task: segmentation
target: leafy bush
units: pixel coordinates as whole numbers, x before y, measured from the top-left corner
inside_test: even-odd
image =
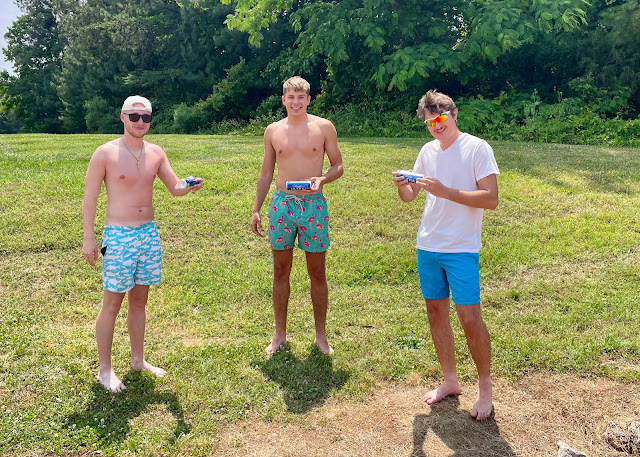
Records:
[[[359,105],[351,105],[336,107],[326,114],[316,113],[331,120],[334,124],[340,136],[352,137],[357,136],[380,137],[416,137],[424,135],[425,131],[424,125],[417,117],[413,111],[413,107],[406,111],[389,111],[369,103],[363,103]]]
[[[600,145],[631,146],[640,145],[640,119],[623,119],[624,106],[613,110],[626,100],[624,90],[608,91],[590,88],[588,80],[580,79],[571,84],[576,90],[567,98],[560,92],[542,97],[534,90],[531,94],[513,93],[504,93],[493,99],[479,97],[461,98],[455,99],[459,112],[458,122],[461,130],[488,140],[498,140]],[[416,137],[429,138],[429,134],[415,112],[415,105],[405,104],[406,108],[398,109],[398,100],[386,100],[376,99],[362,102],[358,104],[328,105],[322,93],[310,105],[308,112],[331,120],[337,129],[339,137],[381,137],[398,138]],[[217,121],[211,118],[212,99],[190,106],[183,104],[175,106],[172,131],[176,133],[188,133],[237,134],[256,136],[262,135],[267,125],[280,119],[286,115],[278,95],[270,95],[252,113],[250,119],[245,119],[243,115],[230,119]],[[557,103],[549,103],[545,101],[555,99]]]
[[[85,120],[88,132],[91,133],[117,133],[122,131],[122,123],[120,120],[120,111],[119,107],[115,107],[103,98],[96,96],[85,103],[84,107],[86,111]]]
[[[627,87],[620,87],[610,90],[601,88],[594,85],[592,75],[587,75],[573,80],[569,83],[569,87],[575,92],[576,96],[582,100],[593,111],[604,117],[611,117],[624,116],[630,104],[631,90]]]
[[[180,104],[175,106],[173,112],[173,131],[176,133],[196,133],[205,126],[203,119],[202,113],[198,105],[189,106],[185,103]]]
[[[573,97],[563,98],[562,92],[556,92],[557,103],[545,103],[535,90],[531,95],[521,94],[503,94],[494,100],[476,99],[462,99],[457,102],[460,111],[459,122],[461,130],[489,139],[501,140],[580,144],[632,146],[640,144],[638,134],[640,127],[640,120],[627,120],[622,118],[627,97],[624,89],[607,91],[593,88],[588,79],[580,78],[570,84],[575,89]]]
[[[0,134],[16,133],[19,132],[20,126],[19,122],[15,119],[15,115],[11,112],[8,117],[4,114],[0,113]]]
[[[286,112],[282,104],[281,96],[277,95],[271,95],[264,100],[257,108],[253,114],[258,117],[265,116],[271,116],[275,114],[279,114],[283,117],[286,116]]]

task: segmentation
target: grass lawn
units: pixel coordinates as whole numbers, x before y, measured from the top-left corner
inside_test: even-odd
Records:
[[[206,179],[202,191],[174,199],[158,180],[155,191],[156,220],[163,240],[164,260],[163,283],[151,289],[147,315],[146,356],[149,361],[169,370],[163,379],[130,371],[125,304],[117,321],[113,355],[115,369],[129,388],[121,394],[108,394],[95,383],[97,356],[94,325],[101,303],[101,270],[88,266],[81,254],[82,235],[81,206],[85,173],[92,151],[114,135],[0,135],[0,454],[212,455],[225,426],[245,418],[294,424],[329,398],[349,400],[363,398],[384,384],[419,381],[432,386],[441,376],[428,328],[415,265],[415,237],[425,198],[402,204],[391,181],[391,171],[411,167],[425,139],[399,140],[361,138],[340,140],[346,174],[325,189],[331,213],[331,247],[327,259],[330,299],[327,329],[335,354],[327,357],[314,349],[312,312],[302,251],[295,251],[288,325],[290,345],[271,358],[263,352],[274,331],[271,303],[271,253],[267,242],[250,233],[250,216],[263,149],[260,137],[149,135],[147,139],[164,147],[178,176],[199,175]],[[637,150],[583,146],[492,142],[499,166],[500,206],[485,213],[481,270],[484,317],[492,336],[494,377],[514,382],[530,371],[544,371],[635,383],[640,382],[640,309],[637,290],[640,271],[640,155]],[[459,325],[454,318],[460,376],[463,381],[473,381],[476,372]],[[104,190],[99,202],[97,228],[99,241],[106,200]]]

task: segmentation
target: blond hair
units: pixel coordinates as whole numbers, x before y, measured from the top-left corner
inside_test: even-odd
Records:
[[[423,121],[426,119],[427,113],[440,113],[456,109],[456,106],[452,98],[435,90],[429,90],[420,100],[416,112],[417,116]]]
[[[307,95],[310,95],[310,84],[304,79],[299,76],[295,76],[286,80],[283,84],[283,95],[286,95],[287,91],[291,90],[295,92],[300,91],[306,92]]]

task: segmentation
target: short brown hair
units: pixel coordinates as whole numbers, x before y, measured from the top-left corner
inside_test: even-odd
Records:
[[[426,118],[427,113],[440,113],[456,109],[455,104],[451,97],[448,96],[435,90],[429,90],[420,100],[416,112],[417,116],[424,121]]]
[[[295,92],[296,91],[304,91],[308,95],[310,95],[310,84],[306,80],[299,76],[293,76],[284,82],[283,87],[283,95],[286,95],[287,91],[291,89]]]

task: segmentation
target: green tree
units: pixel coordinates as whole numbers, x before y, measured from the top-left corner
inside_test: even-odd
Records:
[[[635,31],[640,23],[640,2],[636,0],[601,0],[595,3],[593,13],[594,17],[588,30],[582,36],[578,43],[578,56],[580,69],[594,87],[593,92],[598,92],[598,88],[606,89],[618,94],[626,92],[628,96],[626,103],[621,99],[613,110],[624,116],[637,115],[640,105],[640,74],[638,70],[640,66],[640,36]]]
[[[59,117],[62,105],[57,95],[55,81],[61,70],[62,56],[66,42],[60,30],[59,13],[59,4],[54,0],[15,0],[23,13],[9,28],[5,36],[7,43],[5,54],[8,60],[12,61],[17,76],[9,83],[8,93],[13,99],[13,113],[26,131],[35,132],[60,132],[62,127]]]
[[[184,109],[212,96],[212,91],[228,77],[228,71],[242,59],[250,62],[260,56],[265,66],[264,56],[268,54],[269,46],[261,53],[250,47],[240,32],[229,30],[223,23],[224,18],[232,11],[231,7],[209,0],[181,3],[165,0],[151,0],[143,3],[123,4],[117,0],[89,0],[75,3],[63,20],[65,34],[68,42],[57,87],[60,98],[64,104],[62,114],[65,130],[71,132],[90,131],[94,128],[105,129],[104,125],[97,123],[96,108],[100,106],[118,106],[127,95],[138,93],[149,98],[154,103],[154,123],[160,124],[160,129],[170,130],[178,106],[182,125],[197,125],[206,128],[207,111]],[[244,86],[233,83],[225,84],[225,88],[236,87],[250,100],[239,101],[237,95],[228,99],[228,105],[220,110],[228,116],[235,116],[239,108],[255,107],[258,103],[251,103],[251,94],[261,95],[255,88],[262,85],[259,70],[249,74],[233,73],[246,79],[251,77],[255,84],[246,92]],[[184,122],[186,112],[192,117],[200,112],[206,118]],[[256,65],[250,64],[247,68],[255,69]]]
[[[632,117],[640,107],[639,48],[637,34],[630,33],[640,21],[640,0],[466,0],[402,0],[345,0],[330,2],[319,0],[149,0],[142,2],[123,2],[119,0],[16,0],[24,14],[9,28],[5,53],[14,64],[17,76],[0,78],[0,129],[15,129],[18,121],[23,131],[44,132],[104,132],[121,129],[116,112],[125,97],[138,92],[153,101],[155,131],[197,132],[231,119],[242,122],[281,110],[280,98],[281,82],[297,73],[312,83],[313,109],[320,114],[349,104],[356,117],[368,111],[411,113],[420,94],[434,87],[457,96],[476,100],[477,106],[501,106],[510,112],[504,120],[526,117],[522,105],[535,93],[542,105],[561,102],[573,112],[585,106],[597,116]]]
[[[15,107],[17,103],[17,98],[10,95],[9,91],[11,83],[14,78],[4,69],[0,74],[0,133],[4,134],[9,133],[15,133],[19,131],[20,125],[15,116]]]
[[[96,98],[106,101],[108,106],[118,106],[126,96],[136,92],[147,96],[161,114],[163,107],[178,99],[194,92],[193,88],[197,75],[179,69],[183,62],[179,52],[181,13],[177,3],[160,0],[131,4],[123,4],[114,0],[89,0],[78,4],[66,14],[63,23],[68,43],[63,62],[62,73],[58,81],[58,93],[64,105],[62,116],[65,128],[69,132],[86,131],[87,102]],[[192,90],[184,90],[187,85]]]
[[[207,97],[192,105],[186,103],[175,106],[173,131],[188,133],[207,130],[214,124],[229,120],[244,122],[258,115],[265,114],[281,105],[273,102],[275,94],[279,94],[282,82],[295,72],[303,72],[319,88],[321,71],[317,71],[317,67],[324,68],[322,60],[313,58],[288,58],[296,37],[288,21],[279,21],[264,32],[262,45],[258,48],[249,45],[244,34],[238,31],[228,29],[222,22],[234,10],[231,6],[223,5],[217,0],[206,0],[202,2],[185,4],[185,11],[196,13],[200,21],[204,21],[208,26],[195,26],[195,21],[189,23],[199,33],[197,43],[210,42],[215,46],[207,47],[211,60],[207,63],[215,73],[216,82],[210,87]]]
[[[263,40],[263,32],[282,17],[291,22],[299,35],[295,46],[300,55],[321,55],[326,58],[328,79],[338,83],[345,74],[350,88],[355,74],[365,91],[371,91],[366,81],[373,81],[380,89],[403,91],[424,87],[425,80],[448,81],[455,80],[464,85],[481,70],[478,62],[496,63],[499,57],[528,43],[533,43],[539,35],[556,30],[571,31],[585,23],[587,2],[583,0],[541,1],[503,0],[456,0],[425,2],[421,0],[345,0],[338,2],[291,0],[238,0],[235,4],[235,11],[226,21],[229,27],[247,32],[251,43],[258,46]]]
[[[110,104],[110,102],[100,97],[94,97],[86,102],[84,108],[86,112],[85,120],[88,131],[94,133],[119,133],[123,131],[123,126],[119,116],[121,111],[119,106]]]

